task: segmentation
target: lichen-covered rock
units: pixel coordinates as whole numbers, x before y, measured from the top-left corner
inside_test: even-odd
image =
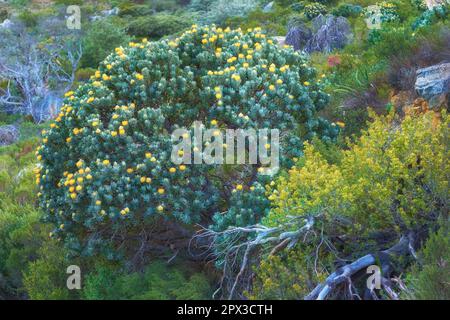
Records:
[[[332,15],[320,15],[313,20],[313,37],[309,40],[305,50],[310,53],[316,51],[328,53],[336,49],[340,49],[350,42],[353,36],[350,25],[347,19],[343,17],[336,17]]]
[[[294,50],[301,50],[305,47],[312,37],[312,33],[310,29],[308,28],[303,24],[304,25],[296,25],[290,28],[286,36],[285,40],[285,44],[287,44],[293,46]]]
[[[15,142],[19,139],[19,131],[17,127],[13,125],[8,125],[4,126],[0,126],[0,146],[4,146],[9,145]]]
[[[429,101],[431,106],[443,103],[441,102],[446,99],[446,97],[450,91],[450,63],[442,63],[417,70],[416,78],[415,89],[419,95]]]

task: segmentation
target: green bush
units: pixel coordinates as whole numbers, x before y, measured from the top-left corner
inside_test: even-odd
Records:
[[[199,19],[201,23],[212,24],[217,24],[222,25],[228,18],[235,17],[244,17],[250,12],[258,8],[258,0],[215,0],[208,8],[206,12],[202,13]]]
[[[268,35],[275,36],[283,35],[287,33],[286,26],[291,16],[292,11],[288,8],[279,6],[275,6],[274,9],[269,12],[264,12],[259,8],[250,12],[244,17],[232,17],[227,19],[226,24],[236,28],[240,27],[244,30],[251,28],[261,27],[266,31]]]
[[[67,93],[61,116],[50,124],[50,128],[43,133],[44,140],[38,151],[39,169],[37,176],[41,192],[40,204],[46,213],[46,219],[54,224],[54,237],[62,238],[69,247],[80,253],[91,255],[97,253],[99,249],[111,259],[121,253],[116,250],[110,232],[118,232],[131,239],[142,226],[153,224],[155,217],[163,216],[187,224],[192,224],[204,219],[212,221],[212,216],[229,209],[228,198],[220,195],[235,193],[236,197],[252,190],[251,186],[259,176],[257,165],[248,170],[241,166],[226,168],[210,165],[176,166],[170,160],[173,143],[169,133],[180,126],[189,128],[194,121],[201,121],[209,128],[233,127],[250,128],[277,128],[285,131],[281,141],[281,166],[291,166],[293,157],[300,155],[303,140],[318,136],[332,141],[339,129],[318,116],[317,112],[325,107],[329,97],[322,92],[322,83],[316,80],[315,70],[306,64],[305,58],[291,48],[281,48],[257,29],[245,33],[235,30],[192,26],[190,30],[177,39],[154,42],[130,43],[129,47],[119,48],[103,62],[91,81],[74,92]],[[89,233],[100,231],[97,238],[87,237]],[[240,201],[232,202],[239,207]],[[245,207],[246,214],[252,211]]]
[[[120,270],[109,267],[102,266],[98,267],[86,277],[84,287],[82,293],[84,299],[95,300],[158,300],[191,300],[208,299],[211,295],[211,289],[207,279],[199,273],[195,273],[187,277],[182,270],[176,267],[168,267],[165,262],[155,261],[146,267],[143,273],[138,272],[127,274]]]
[[[130,37],[126,33],[124,29],[112,21],[105,19],[101,19],[90,24],[82,43],[83,47],[83,54],[81,63],[84,68],[89,67],[95,67],[115,48],[126,44],[130,41]],[[78,76],[82,75],[82,71],[80,69],[77,73]]]
[[[307,18],[311,20],[312,19],[320,15],[320,14],[324,14],[327,13],[327,8],[323,5],[320,3],[315,2],[307,4],[306,4],[304,8],[304,13]]]
[[[18,17],[26,26],[31,28],[36,26],[38,22],[38,15],[28,10],[25,10],[21,12]]]
[[[179,16],[167,14],[157,14],[148,16],[140,17],[135,19],[128,25],[127,29],[128,33],[134,36],[141,37],[147,37],[153,39],[158,39],[168,35],[171,35],[179,32],[189,27],[192,23],[191,18],[184,16]]]
[[[38,252],[39,258],[29,263],[24,271],[23,280],[24,290],[30,300],[62,300],[79,298],[79,294],[78,290],[69,290],[66,285],[67,277],[69,276],[66,272],[68,266],[75,264],[74,261],[67,262],[64,248],[61,248],[61,244],[54,241],[48,241],[42,245]],[[24,269],[23,266],[20,270]]]
[[[426,300],[450,300],[450,285],[447,280],[450,279],[450,236],[448,232],[448,222],[444,222],[444,226],[436,233],[433,233],[429,238],[422,249],[419,253],[420,265],[415,266],[408,275],[408,289],[412,290],[410,298]]]
[[[147,5],[142,5],[134,4],[129,2],[125,2],[120,5],[119,6],[119,16],[124,17],[130,17],[135,18],[137,17],[150,15],[153,13],[151,8]]]
[[[336,16],[351,17],[357,17],[361,14],[362,10],[363,10],[361,6],[357,5],[349,4],[345,3],[339,5],[332,10],[331,13]]]

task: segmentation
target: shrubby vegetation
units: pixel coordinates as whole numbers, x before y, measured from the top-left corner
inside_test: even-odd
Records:
[[[276,127],[285,131],[281,146],[281,165],[289,165],[293,156],[301,155],[301,142],[317,135],[330,142],[336,135],[339,129],[316,115],[329,99],[321,90],[321,83],[314,81],[316,74],[305,62],[303,56],[287,48],[281,50],[258,29],[244,33],[240,30],[200,27],[195,26],[178,38],[169,41],[130,43],[129,47],[119,48],[103,62],[91,80],[76,91],[67,93],[64,107],[58,117],[43,134],[43,145],[39,147],[37,154],[40,165],[36,180],[40,187],[40,202],[49,220],[56,226],[53,235],[64,240],[69,247],[90,256],[101,246],[104,254],[111,258],[118,253],[115,248],[129,242],[133,228],[136,235],[146,235],[143,228],[154,223],[155,216],[162,216],[189,224],[210,220],[214,213],[225,210],[236,201],[238,206],[247,191],[257,180],[258,166],[219,173],[210,165],[174,166],[170,161],[172,142],[168,133],[179,127],[188,127],[195,121],[201,121],[209,128],[232,127],[255,128]],[[247,215],[260,216],[265,213],[237,208]],[[225,195],[238,187],[238,197],[229,199]],[[120,239],[111,238],[111,234],[121,235]],[[247,204],[252,208],[254,199]],[[169,68],[165,62],[172,61]]]
[[[448,172],[448,100],[436,110],[414,92],[416,69],[447,61],[450,53],[449,8],[446,4],[429,9],[424,1],[410,0],[381,1],[381,28],[369,30],[364,19],[375,17],[367,7],[374,4],[373,0],[319,1],[278,0],[266,7],[268,1],[177,0],[165,1],[59,1],[41,5],[26,0],[0,4],[0,23],[8,17],[16,27],[2,29],[13,41],[0,49],[4,61],[27,61],[20,51],[46,55],[57,72],[47,79],[42,72],[29,87],[59,89],[58,77],[67,72],[70,88],[61,111],[53,113],[54,120],[37,126],[31,116],[16,115],[17,107],[0,99],[0,126],[11,124],[19,128],[20,141],[0,149],[0,298],[41,299],[203,299],[212,298],[279,299],[449,299]],[[189,127],[195,119],[214,129],[276,127],[283,130],[281,167],[277,176],[261,176],[259,166],[174,166],[169,158],[173,143],[168,134],[181,125]],[[329,53],[315,52],[307,56],[279,46],[271,36],[284,36],[291,27],[312,28],[312,19],[321,13],[348,18],[354,41]],[[82,11],[82,30],[73,39],[58,31],[68,4],[79,4]],[[367,291],[362,273],[367,261],[382,266],[382,291]],[[83,291],[70,291],[65,288],[67,265],[78,264],[83,270]],[[0,70],[0,94],[9,93],[23,99],[18,82]],[[73,50],[55,50],[61,36],[72,49],[79,45],[83,54],[72,75],[70,67]],[[339,280],[345,264],[351,269],[344,283]]]

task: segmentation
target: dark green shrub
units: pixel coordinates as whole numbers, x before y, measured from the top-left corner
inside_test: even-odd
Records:
[[[416,265],[408,275],[409,284],[408,288],[412,290],[410,298],[426,300],[450,300],[450,238],[448,227],[443,227],[436,233],[432,234],[425,244],[423,248],[419,253],[421,265]]]
[[[134,36],[141,37],[147,37],[153,39],[158,39],[168,35],[174,34],[179,32],[189,27],[193,23],[189,18],[185,17],[167,14],[157,14],[143,17],[139,17],[134,20],[129,24],[127,29],[128,33]]]
[[[150,15],[154,12],[153,11],[148,5],[140,5],[132,3],[127,1],[128,2],[125,2],[119,6],[119,16],[124,17],[131,17],[135,18],[137,17]]]
[[[111,21],[106,19],[102,19],[92,23],[89,27],[83,39],[83,54],[81,62],[83,67],[95,67],[115,48],[130,42],[130,38],[122,27]],[[77,75],[83,75],[83,71],[79,70]]]
[[[95,73],[96,69],[87,67],[89,68],[81,68],[76,71],[76,73],[75,77],[77,82],[85,82],[89,80]]]
[[[38,14],[36,13],[34,13],[28,10],[25,10],[21,12],[18,17],[27,27],[31,28],[36,26],[38,22]]]
[[[336,16],[351,17],[358,17],[361,13],[363,9],[361,6],[357,5],[350,4],[344,3],[345,4],[341,4],[333,9],[331,13]]]
[[[82,0],[54,0],[56,1],[52,1],[57,5],[65,5],[63,6],[75,5],[82,6],[84,1]]]
[[[195,273],[188,276],[180,268],[172,266],[167,266],[166,262],[154,261],[141,273],[138,272],[127,274],[119,269],[103,266],[98,267],[86,277],[84,287],[82,294],[84,299],[95,300],[111,299],[114,300],[124,299],[139,300],[163,300],[208,299],[211,295],[211,289],[207,279],[199,273]]]
[[[39,258],[28,264],[23,276],[23,282],[25,291],[29,299],[36,300],[57,300],[74,299],[78,298],[79,290],[68,290],[66,282],[69,275],[66,272],[68,266],[73,265],[79,265],[75,262],[66,260],[65,252],[64,248],[61,248],[61,244],[54,241],[48,241],[42,246],[38,252]]]

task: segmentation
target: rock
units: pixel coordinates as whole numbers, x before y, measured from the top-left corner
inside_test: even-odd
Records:
[[[274,5],[274,1],[269,2],[267,5],[264,6],[263,11],[263,12],[267,13],[271,11],[272,11]]]
[[[281,36],[277,36],[273,37],[273,38],[281,48],[282,47],[285,45],[285,37]]]
[[[1,23],[0,24],[0,28],[3,28],[8,29],[12,27],[13,23],[11,20],[7,19],[5,20]]]
[[[306,45],[305,50],[309,53],[316,51],[325,53],[329,53],[335,49],[341,49],[352,40],[353,36],[350,25],[347,19],[343,17],[336,17],[332,15],[320,15],[312,20],[313,26],[313,35]]]
[[[447,4],[449,3],[448,0],[425,0],[426,5],[429,10],[430,10],[436,7],[437,6],[445,5],[447,2]]]
[[[115,16],[119,14],[119,8],[117,7],[115,7],[109,10],[105,10],[101,12],[102,15],[106,17],[113,16]]]
[[[294,50],[303,50],[312,37],[312,31],[303,24],[299,24],[301,25],[296,25],[290,28],[286,36],[285,41],[286,44],[293,46]]]
[[[97,21],[105,18],[106,17],[115,16],[119,14],[119,8],[117,7],[115,7],[109,10],[104,10],[100,12],[100,15],[94,15],[90,17],[89,18],[90,21]]]
[[[415,89],[418,95],[422,97],[428,101],[431,107],[436,106],[443,105],[448,98],[448,95],[450,91],[450,63],[443,63],[431,66],[426,68],[418,69],[416,75]]]
[[[3,126],[0,126],[0,146],[6,146],[11,144],[15,142],[19,139],[19,131],[17,127],[13,125],[7,125]]]

